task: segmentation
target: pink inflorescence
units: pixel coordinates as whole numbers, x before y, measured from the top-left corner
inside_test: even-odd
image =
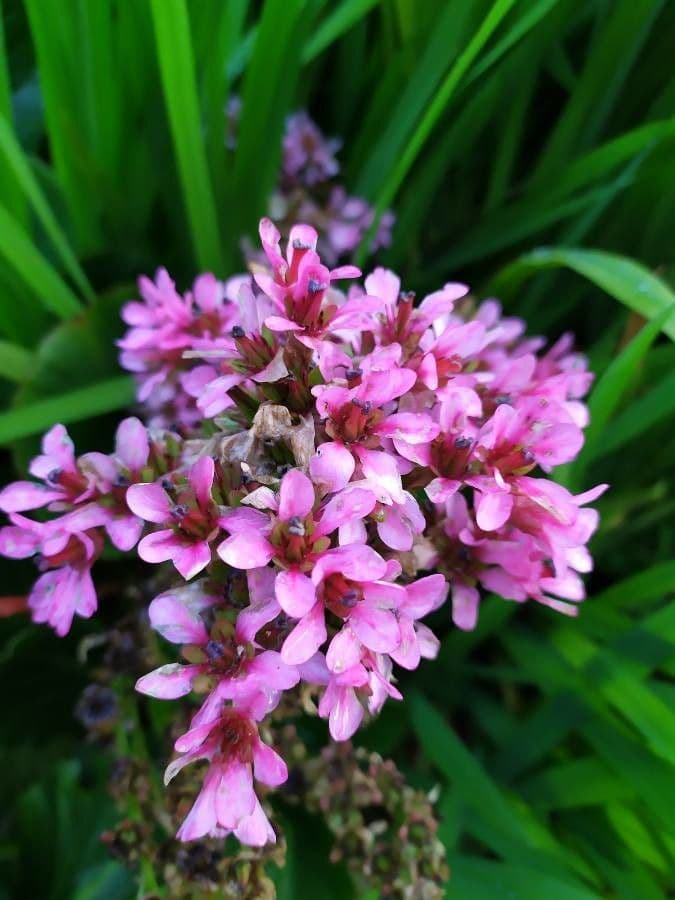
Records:
[[[588,414],[582,400],[592,378],[567,335],[545,353],[542,340],[525,338],[523,321],[504,317],[494,299],[475,305],[463,284],[449,283],[417,303],[393,272],[378,267],[363,280],[355,267],[330,268],[317,253],[317,233],[310,225],[295,225],[283,253],[277,228],[264,218],[259,231],[267,264],[223,285],[210,275],[200,276],[190,294],[180,296],[165,271],[141,285],[143,300],[126,306],[122,362],[139,376],[139,399],[150,402],[151,420],[180,396],[183,433],[155,430],[129,418],[119,426],[115,453],[76,456],[63,426],[50,430],[30,471],[40,482],[17,482],[0,493],[0,505],[13,523],[0,530],[0,553],[17,558],[35,555],[42,572],[28,600],[35,618],[67,633],[74,613],[91,616],[97,604],[90,571],[107,535],[120,550],[136,549],[142,561],[173,565],[181,580],[151,601],[150,623],[165,639],[180,646],[184,662],[169,662],[138,680],[139,692],[170,700],[198,692],[205,699],[180,738],[166,779],[195,759],[208,761],[202,790],[178,834],[182,840],[233,833],[244,843],[261,845],[275,838],[253,783],[276,786],[288,777],[284,762],[260,735],[260,726],[288,691],[307,685],[319,695],[318,709],[335,740],[347,739],[391,697],[400,699],[394,666],[411,670],[437,654],[439,641],[422,619],[450,599],[452,620],[462,630],[475,627],[482,588],[518,603],[531,599],[572,616],[585,593],[581,576],[593,566],[586,545],[597,526],[598,513],[588,505],[606,486],[575,496],[545,476],[580,453]],[[58,515],[40,523],[20,514],[44,506]],[[330,170],[332,156],[323,154],[315,166]]]

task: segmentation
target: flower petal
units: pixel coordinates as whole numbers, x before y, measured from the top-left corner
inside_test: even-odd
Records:
[[[336,442],[327,442],[317,447],[315,455],[311,458],[309,466],[311,475],[315,482],[325,485],[329,491],[337,491],[342,489],[349,481],[355,469],[355,461],[351,452],[344,446]]]
[[[311,658],[325,641],[327,637],[323,605],[321,602],[317,602],[309,613],[302,618],[286,638],[281,651],[282,659],[289,665],[304,663]]]
[[[310,479],[298,469],[291,469],[282,478],[279,494],[279,518],[286,521],[294,517],[304,519],[312,509],[315,501],[315,494],[314,487]]]
[[[136,515],[147,521],[159,524],[166,522],[170,517],[171,504],[168,495],[158,483],[140,483],[131,485],[126,492],[126,502],[130,510]]]
[[[263,534],[251,530],[243,530],[234,534],[219,545],[217,552],[222,560],[233,567],[246,570],[266,566],[275,554],[275,549]]]
[[[171,663],[160,667],[137,680],[135,687],[138,692],[160,699],[175,699],[186,695],[192,690],[192,679],[201,671],[201,667],[196,665],[183,665],[176,663]]]
[[[287,570],[279,573],[276,577],[275,588],[276,597],[281,608],[290,616],[296,618],[301,618],[308,613],[316,601],[316,589],[310,578],[296,570]]]

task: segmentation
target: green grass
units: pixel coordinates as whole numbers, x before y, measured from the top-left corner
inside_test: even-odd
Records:
[[[104,446],[131,396],[128,379],[117,369],[113,342],[120,332],[118,309],[138,274],[166,264],[184,288],[201,267],[225,276],[239,269],[238,237],[253,230],[277,176],[283,120],[291,110],[306,106],[328,134],[339,133],[347,188],[398,214],[393,244],[377,260],[401,271],[405,286],[421,294],[449,280],[466,280],[480,296],[499,295],[508,313],[527,316],[531,333],[575,330],[598,375],[590,400],[593,418],[584,454],[560,475],[577,490],[607,480],[588,601],[572,623],[547,610],[487,600],[476,633],[450,631],[443,612],[435,624],[446,633],[438,661],[401,680],[407,700],[360,735],[364,744],[394,756],[414,784],[440,788],[441,831],[453,873],[449,898],[660,900],[675,891],[675,716],[675,618],[673,614],[675,339],[674,297],[675,171],[675,6],[659,0],[340,0],[153,2],[5,0],[0,39],[0,124],[0,433],[6,479],[34,452],[38,434],[58,419],[70,423],[82,449]],[[0,620],[0,658],[6,710],[0,737],[7,759],[25,761],[0,779],[5,799],[0,824],[0,897],[131,897],[129,881],[97,852],[73,808],[83,777],[63,759],[87,756],[85,782],[103,798],[102,775],[85,753],[69,712],[83,676],[74,667],[75,642],[35,636],[20,620]],[[233,91],[244,97],[240,141],[233,156],[223,150],[222,110]],[[309,854],[312,883],[332,878],[329,862]],[[30,573],[11,568],[2,591],[20,591]],[[288,842],[299,857],[309,835],[295,833]],[[48,685],[36,680],[36,665],[50,676]],[[62,696],[51,710],[41,694]],[[83,801],[93,824],[97,805]]]

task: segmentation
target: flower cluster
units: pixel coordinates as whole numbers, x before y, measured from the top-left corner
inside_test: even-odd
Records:
[[[62,427],[53,428],[30,472],[45,483],[18,482],[0,493],[0,504],[13,523],[0,531],[0,552],[17,557],[36,554],[42,574],[29,600],[35,617],[67,632],[74,611],[89,616],[96,606],[89,572],[106,532],[117,548],[136,552],[147,564],[170,563],[181,578],[149,604],[150,625],[169,642],[180,646],[182,661],[171,660],[138,680],[139,692],[168,700],[199,693],[203,702],[174,746],[178,756],[167,768],[167,782],[188,762],[208,760],[203,786],[178,835],[183,840],[234,833],[242,842],[260,846],[275,838],[254,784],[276,787],[287,779],[286,763],[265,740],[265,719],[293,690],[313,693],[334,740],[346,740],[390,698],[401,699],[394,666],[410,670],[436,655],[440,642],[422,619],[451,597],[452,617],[459,628],[474,628],[482,588],[519,602],[530,599],[572,615],[585,594],[581,577],[592,566],[586,545],[597,524],[597,513],[587,506],[606,486],[576,496],[542,475],[577,456],[588,414],[581,400],[592,378],[566,336],[544,354],[541,340],[524,338],[524,322],[503,317],[495,300],[475,306],[463,284],[449,283],[417,304],[393,272],[379,268],[344,292],[336,284],[361,275],[354,267],[329,268],[317,251],[317,232],[307,224],[293,227],[284,253],[275,224],[264,218],[259,231],[267,265],[225,286],[205,274],[183,298],[165,273],[144,284],[143,299],[123,311],[132,328],[122,342],[125,362],[141,374],[148,397],[156,389],[182,391],[190,436],[150,432],[135,418],[121,423],[114,455],[87,454],[77,459]],[[17,514],[44,505],[63,515],[40,524]],[[330,155],[323,155],[314,168],[330,168]]]
[[[302,221],[314,226],[320,235],[318,248],[323,260],[331,266],[353,254],[374,222],[374,210],[363,197],[348,194],[343,185],[339,183],[340,166],[336,156],[342,143],[338,140],[326,137],[305,111],[298,111],[287,118],[282,143],[282,156],[280,176],[269,206],[271,216],[279,223],[282,234],[287,235],[293,222]],[[396,216],[388,209],[381,217],[370,245],[371,252],[389,245]],[[236,136],[241,104],[240,98],[234,96],[228,106],[228,147],[236,147]],[[250,258],[258,258],[251,247],[246,247]]]

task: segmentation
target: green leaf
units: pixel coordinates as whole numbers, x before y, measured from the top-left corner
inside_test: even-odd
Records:
[[[56,423],[68,424],[130,406],[134,399],[135,393],[133,379],[129,376],[118,376],[89,386],[70,391],[5,412],[0,414],[0,444],[7,444],[21,438],[44,431]]]
[[[472,38],[458,57],[426,110],[407,144],[388,175],[376,199],[374,222],[361,244],[358,259],[362,260],[382,214],[391,203],[407,174],[429,137],[434,127],[447,107],[461,80],[489,38],[506,15],[513,4],[515,0],[496,0]]]
[[[596,454],[596,450],[602,440],[606,426],[634,377],[635,372],[654,341],[667,322],[672,321],[675,326],[675,295],[672,304],[658,314],[649,322],[639,332],[612,361],[595,386],[589,399],[590,423],[586,430],[584,448],[570,468],[568,480],[573,490],[581,484],[586,467]]]
[[[4,155],[13,177],[18,187],[26,196],[59,255],[64,266],[84,297],[89,300],[93,299],[93,291],[69,244],[67,239],[50,208],[23,152],[21,147],[16,139],[8,122],[4,117],[0,116],[0,150]]]
[[[361,19],[377,4],[378,0],[343,0],[323,21],[306,43],[302,52],[302,64],[307,64],[313,60],[335,41],[352,27]]]
[[[0,206],[0,253],[45,307],[63,319],[78,312],[82,307],[77,298],[51,265],[41,254],[19,223],[4,207]]]
[[[491,283],[491,289],[500,296],[517,291],[529,276],[544,269],[566,267],[588,279],[628,308],[649,319],[662,313],[675,301],[675,295],[665,282],[631,259],[603,251],[561,247],[542,247],[524,255],[501,271]],[[663,319],[662,330],[675,341],[675,314]]]
[[[281,152],[281,139],[285,118],[291,107],[293,93],[300,66],[300,52],[305,32],[309,25],[309,10],[305,0],[297,0],[290,4],[282,0],[269,0],[264,5],[258,25],[251,58],[245,74],[242,93],[242,106],[234,164],[231,209],[232,241],[238,240],[241,235],[252,232],[260,216],[266,214],[269,197],[276,182]]]
[[[185,0],[152,0],[151,6],[165,101],[169,116],[185,204],[189,218],[192,238],[199,266],[221,275],[227,272],[219,232],[216,212],[201,133],[200,116],[196,85],[194,56],[190,38],[190,28]]]
[[[34,365],[34,360],[33,355],[22,346],[5,341],[0,340],[0,376],[16,382],[21,382],[26,380],[31,375]]]
[[[452,877],[451,882],[451,895],[458,900],[476,900],[483,897],[490,900],[540,900],[544,897],[548,900],[598,900],[598,895],[586,889],[542,873],[536,869],[499,863],[483,859],[464,857],[451,858]]]
[[[602,437],[602,443],[595,448],[594,458],[602,457],[619,449],[656,424],[670,418],[675,412],[675,373],[670,373],[650,390],[640,396],[609,423]]]

